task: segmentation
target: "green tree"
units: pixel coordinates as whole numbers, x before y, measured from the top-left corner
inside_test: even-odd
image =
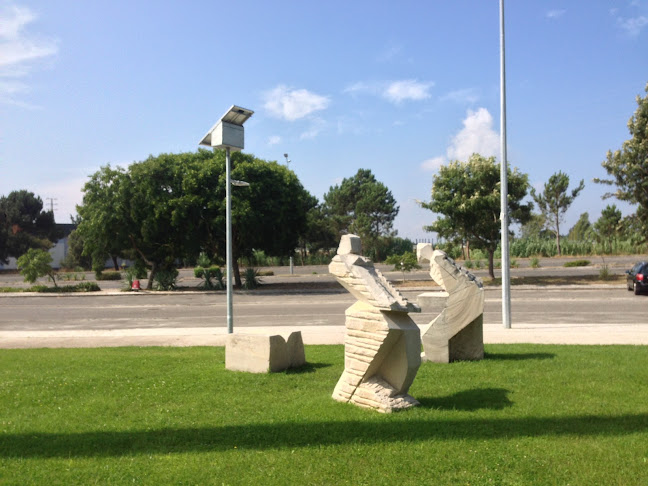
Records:
[[[93,268],[98,274],[104,269],[106,260],[110,257],[114,260],[130,247],[130,243],[127,238],[126,225],[129,220],[130,194],[130,179],[126,171],[121,168],[112,169],[108,164],[92,175],[83,188],[84,195],[82,205],[76,207],[80,221],[76,231],[83,241],[83,255],[91,258]]]
[[[581,214],[578,220],[574,226],[570,229],[567,238],[571,241],[581,241],[589,239],[592,231],[592,226],[589,220],[589,216],[588,212],[586,212]]]
[[[568,194],[569,177],[561,171],[552,175],[544,185],[544,189],[542,193],[537,193],[533,187],[531,190],[531,195],[534,201],[537,203],[540,210],[547,220],[547,228],[556,236],[557,255],[561,256],[560,235],[560,225],[566,212],[578,195],[584,188],[584,180],[581,180],[579,185]]]
[[[6,263],[8,257],[19,257],[31,248],[48,249],[63,235],[56,227],[53,213],[49,211],[43,211],[43,204],[41,198],[26,190],[13,191],[6,196],[0,197],[0,262]]]
[[[612,179],[593,179],[598,183],[617,186],[616,192],[604,194],[603,198],[615,197],[620,200],[638,205],[636,215],[641,224],[644,242],[648,237],[648,82],[645,88],[647,95],[642,98],[638,95],[636,99],[638,106],[634,114],[628,121],[628,129],[632,137],[624,142],[621,149],[613,152],[608,151],[606,160],[601,163]]]
[[[25,282],[34,283],[39,277],[47,276],[51,279],[55,287],[57,287],[55,276],[55,274],[51,266],[52,261],[52,257],[47,251],[40,249],[30,248],[21,256],[17,260],[17,266],[21,273],[25,278]]]
[[[92,269],[92,257],[83,254],[84,246],[85,245],[84,240],[80,233],[75,229],[70,232],[67,241],[67,252],[65,258],[60,263],[61,267],[71,269],[78,267],[81,267],[87,270]]]
[[[621,211],[617,209],[616,205],[608,205],[602,212],[600,217],[594,224],[594,229],[597,235],[597,239],[602,242],[605,250],[605,243],[607,242],[610,253],[613,251],[613,243],[616,239],[621,229],[620,223],[622,218]]]
[[[494,254],[501,239],[500,206],[500,168],[494,157],[486,158],[474,153],[467,162],[454,161],[442,167],[433,179],[430,203],[421,203],[424,208],[430,209],[440,217],[431,225],[423,228],[427,231],[436,232],[442,238],[456,240],[458,236],[465,240],[472,246],[486,251],[488,255],[489,276],[494,279]],[[508,169],[508,208],[510,220],[524,224],[530,217],[532,205],[521,203],[527,194],[528,176],[517,171]]]
[[[148,288],[152,287],[157,271],[171,271],[178,259],[196,259],[202,250],[222,258],[225,254],[225,152],[200,150],[194,153],[164,154],[131,165],[127,171],[104,167],[86,184],[83,205],[77,209],[82,219],[79,229],[85,239],[85,250],[100,260],[107,254],[130,254],[150,269]],[[236,285],[241,285],[237,258],[251,254],[254,248],[274,256],[291,254],[297,246],[298,236],[303,232],[312,198],[302,187],[295,174],[276,162],[267,162],[239,152],[232,154],[232,178],[250,182],[250,187],[234,187],[232,193],[233,256]]]
[[[301,250],[302,264],[307,253],[313,253],[322,250],[327,250],[336,247],[338,243],[337,235],[330,220],[326,215],[322,206],[315,197],[311,196],[311,200],[308,204],[312,206],[307,213],[306,218],[307,219],[305,228],[299,239],[299,246]]]
[[[544,215],[540,214],[532,213],[528,221],[520,227],[520,238],[525,239],[546,239],[551,236],[547,234],[546,225],[546,219]]]
[[[250,187],[234,187],[232,193],[232,239],[235,283],[238,287],[242,284],[237,260],[244,256],[250,257],[253,250],[261,250],[270,256],[290,256],[299,245],[299,238],[306,230],[308,213],[317,201],[303,187],[294,172],[288,169],[284,165],[259,159],[250,154],[238,152],[232,154],[232,178],[248,182]],[[219,181],[213,194],[206,194],[201,198],[207,206],[204,215],[204,220],[207,224],[204,228],[205,235],[202,240],[211,244],[208,248],[218,255],[225,256],[225,151],[216,151],[213,155],[214,159],[213,166]],[[208,187],[205,183],[201,183],[203,188]]]
[[[399,210],[391,191],[382,183],[378,181],[369,169],[360,169],[353,177],[343,179],[342,184],[331,187],[324,197],[324,204],[325,212],[332,222],[338,238],[345,233],[353,233],[361,237],[366,254],[378,261],[381,257],[378,244],[380,238],[392,235],[393,222]]]

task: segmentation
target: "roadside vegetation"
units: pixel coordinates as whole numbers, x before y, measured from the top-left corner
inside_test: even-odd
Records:
[[[648,439],[648,355],[642,347],[627,346],[487,345],[484,361],[447,364],[423,363],[410,390],[422,406],[403,412],[385,415],[334,401],[330,395],[344,367],[343,346],[306,346],[307,365],[300,369],[282,373],[262,375],[225,371],[223,347],[2,350],[0,354],[0,472],[0,483],[15,484],[79,484],[270,484],[528,484],[541,485],[642,484],[646,476],[646,446]]]

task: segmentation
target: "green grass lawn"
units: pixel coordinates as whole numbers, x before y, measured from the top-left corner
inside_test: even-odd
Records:
[[[485,361],[422,365],[410,392],[422,406],[388,416],[333,401],[330,396],[343,368],[342,346],[310,346],[306,349],[308,365],[297,372],[259,375],[225,371],[223,348],[147,348],[0,350],[0,485],[117,484],[192,484],[309,485],[313,484],[388,485],[511,485],[648,485],[648,348],[637,346],[582,346],[488,345]]]

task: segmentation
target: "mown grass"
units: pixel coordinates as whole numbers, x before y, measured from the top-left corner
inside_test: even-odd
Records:
[[[343,367],[342,346],[310,346],[306,349],[308,365],[300,370],[267,376],[225,371],[223,348],[147,348],[0,350],[0,484],[331,484],[368,485],[392,484],[513,485],[633,485],[648,484],[648,351],[645,347],[603,346],[490,345],[482,362],[461,362],[448,365],[423,363],[411,390],[422,406],[389,416],[332,401],[330,395]]]

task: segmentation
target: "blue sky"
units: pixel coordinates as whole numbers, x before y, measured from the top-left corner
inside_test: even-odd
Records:
[[[430,238],[421,228],[436,218],[430,211],[420,209],[414,200],[429,200],[434,171],[451,159],[465,160],[472,151],[499,157],[499,2],[495,0],[447,1],[236,1],[78,1],[0,0],[0,195],[18,189],[32,190],[43,198],[56,198],[56,221],[67,222],[82,197],[81,188],[88,176],[107,163],[124,166],[164,152],[194,151],[205,132],[233,103],[256,111],[245,127],[245,151],[268,160],[284,161],[285,152],[305,188],[320,199],[331,186],[367,167],[391,189],[401,208],[395,225],[402,237]],[[585,210],[594,222],[608,202],[600,199],[606,188],[591,181],[606,174],[600,165],[609,149],[617,149],[628,137],[627,122],[648,79],[648,0],[506,2],[508,160],[526,174],[539,190],[552,174],[562,169],[575,185],[584,178],[586,187],[567,214],[564,228],[569,228]],[[633,208],[617,203],[627,215]]]

